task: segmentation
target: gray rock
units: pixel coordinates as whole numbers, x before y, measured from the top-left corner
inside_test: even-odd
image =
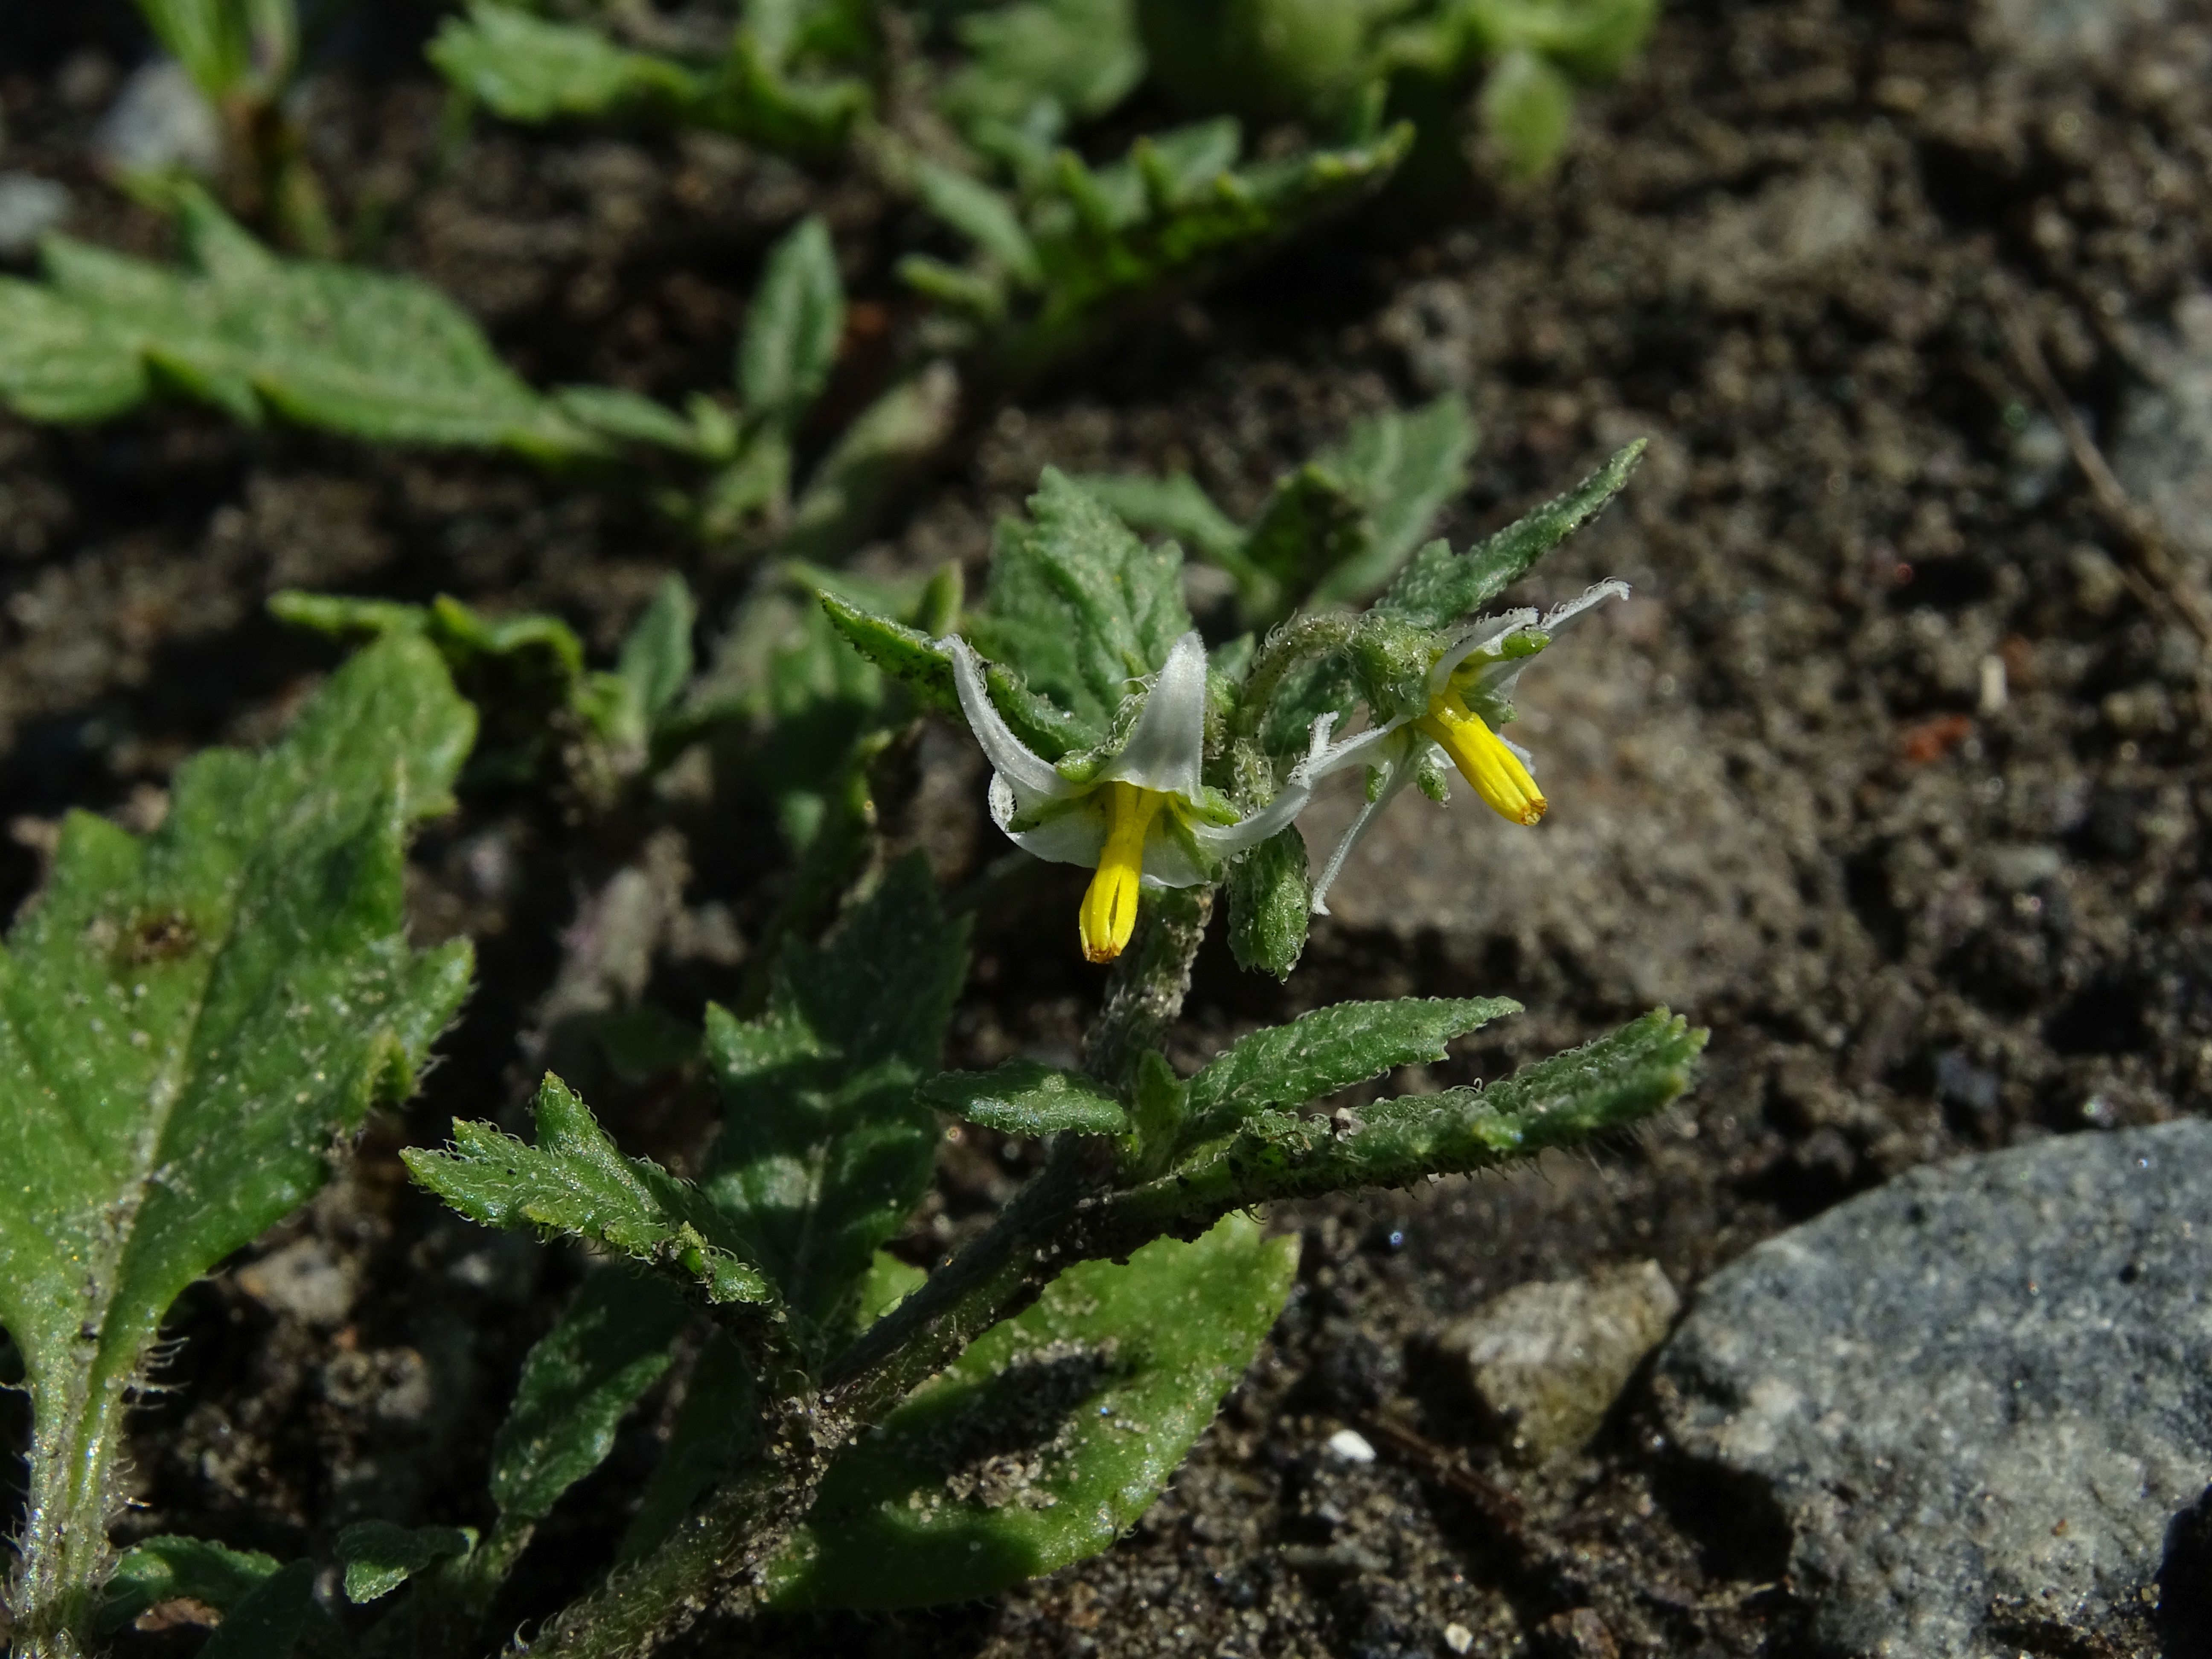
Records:
[[[345,1322],[356,1296],[354,1276],[332,1258],[320,1240],[305,1237],[240,1269],[236,1278],[240,1288],[264,1305],[313,1326],[334,1328]]]
[[[69,190],[55,181],[24,173],[0,173],[0,259],[18,260],[35,252],[40,238],[66,218],[71,205]]]
[[[2081,1135],[1917,1170],[1760,1246],[1709,1280],[1656,1367],[1657,1406],[1677,1453],[1768,1497],[1791,1528],[1788,1581],[1809,1607],[1820,1652],[1966,1659],[2018,1649],[2023,1627],[2051,1636],[2037,1651],[2139,1651],[2169,1525],[2212,1475],[2212,1122],[2185,1121],[2128,1133]]]
[[[2063,70],[2108,65],[2117,59],[2131,34],[2165,20],[2172,9],[2169,0],[1984,0],[1976,20],[1976,37],[1987,49],[2010,56],[2035,69]]]
[[[1649,1261],[1599,1273],[1585,1279],[1523,1284],[1491,1300],[1439,1337],[1438,1349],[1464,1364],[1470,1387],[1518,1456],[1533,1462],[1581,1447],[1596,1430],[1640,1362],[1661,1341],[1680,1305],[1678,1295],[1657,1264]]]
[[[222,164],[223,140],[221,119],[179,64],[164,58],[146,63],[132,74],[93,136],[91,149],[97,165],[115,174],[161,173],[178,170],[212,175]]]
[[[2129,391],[2119,410],[2111,456],[2113,471],[2130,494],[2154,514],[2169,537],[2200,558],[2212,559],[2212,294],[2190,295],[2175,307],[2172,331],[2154,331],[2137,364],[2151,379]]]

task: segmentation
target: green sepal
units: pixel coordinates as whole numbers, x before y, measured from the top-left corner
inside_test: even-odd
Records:
[[[1466,1000],[1413,999],[1334,1004],[1241,1039],[1190,1079],[1187,1144],[1195,1144],[1226,1131],[1255,1113],[1278,1107],[1300,1105],[1406,1065],[1441,1060],[1450,1041],[1522,1009],[1509,998]]]
[[[357,1605],[377,1600],[444,1558],[465,1555],[476,1547],[477,1536],[473,1529],[439,1526],[410,1528],[373,1518],[352,1523],[341,1529],[336,1540],[336,1554],[344,1568],[343,1587],[347,1600]]]
[[[714,1304],[772,1304],[776,1291],[746,1256],[744,1242],[704,1193],[649,1161],[628,1158],[618,1151],[588,1109],[557,1076],[546,1073],[534,1105],[538,1143],[530,1146],[486,1123],[454,1121],[453,1152],[408,1147],[401,1154],[416,1180],[472,1221],[505,1230],[586,1239],[661,1272]]]
[[[1236,962],[1247,971],[1263,971],[1286,981],[1301,955],[1310,930],[1310,886],[1305,840],[1295,825],[1288,826],[1256,846],[1229,866],[1229,943]]]
[[[990,1331],[833,1462],[808,1517],[764,1577],[769,1604],[778,1608],[897,1607],[976,1599],[1098,1553],[1142,1516],[1246,1368],[1280,1311],[1296,1275],[1297,1238],[1267,1237],[1251,1219],[1235,1215],[1194,1242],[1156,1241],[1120,1264],[1085,1261],[1059,1277],[1030,1310]]]
[[[123,1553],[105,1589],[94,1628],[102,1635],[118,1631],[160,1602],[186,1597],[228,1613],[280,1569],[278,1560],[266,1553],[234,1550],[211,1540],[167,1534],[145,1539]]]
[[[1034,1136],[1060,1133],[1115,1136],[1128,1130],[1128,1116],[1120,1101],[1091,1078],[1032,1060],[1018,1059],[1005,1062],[989,1073],[944,1073],[921,1085],[921,1097],[927,1104],[970,1122],[1010,1133]]]

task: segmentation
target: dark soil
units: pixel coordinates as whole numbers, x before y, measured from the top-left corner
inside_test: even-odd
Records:
[[[2212,271],[2212,24],[2201,8],[2146,6],[2103,58],[2037,46],[2024,4],[1676,2],[1629,82],[1588,100],[1559,179],[1524,197],[1475,198],[1440,229],[1375,212],[1157,320],[1022,404],[969,410],[967,435],[867,564],[983,567],[988,528],[1043,465],[1188,467],[1235,513],[1360,412],[1460,390],[1486,433],[1474,483],[1443,528],[1464,543],[1646,433],[1653,453],[1622,503],[1530,585],[1547,600],[1618,574],[1638,596],[1562,643],[1523,696],[1553,810],[1538,833],[1409,799],[1355,868],[1288,988],[1242,974],[1209,943],[1178,1045],[1188,1064],[1252,1024],[1348,996],[1511,993],[1530,1012],[1426,1075],[1431,1085],[1494,1074],[1665,1000],[1713,1030],[1698,1093],[1648,1134],[1591,1158],[1282,1213],[1306,1241],[1301,1285],[1271,1343],[1164,1499],[1113,1552],[984,1605],[702,1633],[702,1654],[1395,1656],[1475,1654],[1790,1655],[1802,1650],[1779,1520],[1674,1466],[1632,1389],[1588,1454],[1528,1472],[1488,1444],[1431,1344],[1442,1322],[1511,1285],[1649,1255],[1684,1290],[1763,1237],[1930,1158],[2204,1110],[2212,1082],[2203,647],[2069,465],[2003,329],[2002,292],[2094,433],[2114,430],[2136,342]],[[374,1129],[324,1199],[184,1302],[168,1388],[140,1420],[130,1535],[183,1530],[294,1555],[356,1517],[483,1523],[485,1452],[525,1348],[549,1323],[575,1262],[465,1226],[407,1185],[395,1153],[462,1115],[516,1117],[526,1079],[550,1060],[574,1071],[625,1144],[682,1164],[705,1121],[684,1086],[624,1082],[582,1035],[584,1015],[643,995],[682,1016],[733,991],[787,876],[737,743],[643,800],[599,812],[562,788],[480,779],[416,852],[416,937],[475,936],[481,987],[415,1104]],[[0,908],[33,890],[56,817],[72,806],[156,822],[170,769],[201,744],[266,740],[336,658],[265,618],[263,599],[286,586],[561,612],[605,654],[667,570],[685,570],[726,616],[736,587],[656,515],[635,480],[550,478],[509,462],[383,453],[168,407],[92,431],[0,426]],[[855,295],[890,308],[894,204],[717,139],[483,127],[441,151],[439,93],[406,51],[423,20],[399,8],[315,82],[313,151],[369,258],[433,279],[474,310],[525,374],[679,393],[725,382],[735,327],[765,246],[804,210],[830,215]],[[150,252],[164,232],[89,175],[84,138],[139,46],[119,5],[68,27],[14,0],[0,9],[3,162],[70,184],[78,234]],[[1100,982],[1073,949],[1073,881],[1050,871],[984,893],[951,1063],[1073,1052]],[[646,1421],[545,1529],[507,1611],[538,1617],[602,1561],[652,1449]],[[1000,854],[963,739],[925,740],[913,830],[956,890]],[[925,1255],[974,1226],[1030,1165],[1024,1147],[948,1143],[940,1190],[908,1242]],[[282,1258],[338,1277],[322,1311],[254,1264]],[[1322,1450],[1340,1426],[1364,1426],[1382,1455],[1358,1466]],[[884,365],[856,350],[831,401],[849,410]],[[635,963],[614,961],[621,904],[645,918]],[[190,1630],[125,1638],[130,1651],[186,1651]]]

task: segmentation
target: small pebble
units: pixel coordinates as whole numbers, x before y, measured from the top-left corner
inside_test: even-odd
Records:
[[[40,237],[61,222],[70,209],[70,198],[66,187],[54,181],[22,172],[0,173],[0,259],[21,260],[35,252]]]
[[[1327,1448],[1332,1455],[1345,1462],[1361,1464],[1372,1463],[1377,1454],[1366,1438],[1352,1429],[1342,1429],[1332,1435],[1327,1443]]]
[[[1453,1622],[1446,1626],[1443,1632],[1443,1639],[1449,1649],[1455,1654],[1465,1654],[1472,1647],[1474,1638],[1474,1632],[1462,1624]]]

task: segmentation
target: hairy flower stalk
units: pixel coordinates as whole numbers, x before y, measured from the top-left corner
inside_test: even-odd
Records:
[[[1531,828],[1541,819],[1548,805],[1530,769],[1533,757],[1494,729],[1514,718],[1509,696],[1524,669],[1562,627],[1607,599],[1625,599],[1630,591],[1625,582],[1607,580],[1541,617],[1529,608],[1475,622],[1438,656],[1428,676],[1425,706],[1376,726],[1335,746],[1323,764],[1330,771],[1362,759],[1376,770],[1368,800],[1334,851],[1311,894],[1311,909],[1316,915],[1328,915],[1325,898],[1352,850],[1378,816],[1406,786],[1430,773],[1441,790],[1440,760],[1447,757],[1485,805],[1511,823]]]
[[[981,658],[957,635],[936,642],[953,658],[957,695],[970,728],[994,769],[988,799],[993,820],[1015,843],[1038,858],[1097,870],[1079,913],[1079,933],[1085,957],[1094,963],[1111,963],[1127,945],[1135,927],[1140,889],[1199,887],[1218,880],[1228,860],[1290,824],[1308,803],[1314,781],[1336,763],[1328,742],[1331,717],[1315,720],[1310,750],[1270,804],[1241,817],[1223,795],[1201,783],[1207,657],[1194,630],[1177,638],[1121,744],[1056,767],[1019,741],[988,697]]]

